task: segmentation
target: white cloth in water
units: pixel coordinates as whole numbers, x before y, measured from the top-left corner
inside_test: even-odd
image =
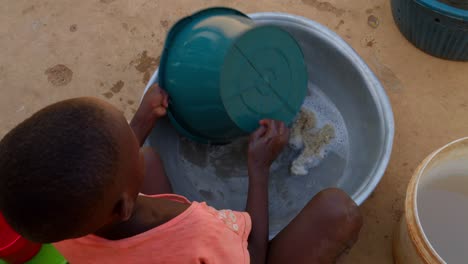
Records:
[[[314,113],[302,107],[298,118],[292,128],[289,142],[290,146],[296,149],[303,149],[300,155],[293,162],[291,168],[291,172],[296,175],[307,175],[310,168],[317,166],[324,157],[325,154],[323,148],[326,145],[335,137],[335,133],[334,129],[331,125],[327,124],[323,128],[319,129],[316,128],[316,121]]]

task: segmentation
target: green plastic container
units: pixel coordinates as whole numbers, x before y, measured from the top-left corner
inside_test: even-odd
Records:
[[[30,260],[25,263],[26,264],[65,264],[69,263],[65,259],[52,245],[48,244],[44,244],[41,248],[37,255],[35,256]],[[10,264],[4,261],[5,260],[0,259],[0,264]]]
[[[226,8],[211,8],[197,13],[178,22],[170,31],[167,38],[159,70],[159,84],[170,94],[169,117],[172,123],[180,133],[189,138],[202,143],[225,143],[254,131],[258,126],[259,120],[269,118],[290,123],[299,111],[307,92],[307,70],[301,48],[290,34],[276,26],[258,26],[249,17],[238,11]]]
[[[44,244],[39,252],[34,258],[27,262],[25,263],[28,264],[64,264],[68,263],[65,259],[52,245],[48,244]]]

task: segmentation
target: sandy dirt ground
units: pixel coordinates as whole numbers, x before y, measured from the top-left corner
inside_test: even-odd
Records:
[[[95,96],[110,102],[122,110],[128,119],[134,113],[146,82],[159,63],[160,55],[167,31],[175,21],[201,8],[213,6],[230,6],[245,12],[279,11],[300,15],[317,21],[336,31],[359,53],[375,72],[384,85],[393,106],[396,124],[395,142],[391,161],[385,176],[372,196],[362,207],[365,218],[365,225],[358,243],[342,263],[392,263],[392,245],[393,231],[403,212],[404,193],[411,174],[421,160],[432,151],[450,141],[468,135],[468,63],[446,61],[429,56],[412,46],[399,32],[392,20],[389,0],[259,0],[251,1],[229,0],[61,0],[0,0],[0,137],[21,121],[42,107],[62,99],[80,96]]]

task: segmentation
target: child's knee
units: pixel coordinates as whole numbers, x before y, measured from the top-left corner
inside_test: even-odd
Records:
[[[341,230],[346,231],[343,233],[354,233],[358,234],[363,224],[363,219],[359,209],[355,202],[342,190],[335,188],[331,188],[320,192],[314,198],[314,203],[321,209],[317,210],[326,217],[327,221],[331,224],[339,226]]]
[[[357,205],[347,193],[340,189],[336,188],[330,188],[322,191],[318,194],[319,198],[325,202],[333,210],[336,215],[337,219],[344,219],[351,222],[362,223],[362,216]]]

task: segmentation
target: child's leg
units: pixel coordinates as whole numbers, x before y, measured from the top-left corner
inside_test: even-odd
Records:
[[[298,264],[305,263],[309,264],[322,263],[335,263],[336,259],[347,249],[351,247],[357,240],[363,222],[362,217],[357,206],[347,194],[338,189],[328,189],[321,192],[315,196],[292,222],[271,241],[268,256],[268,264],[284,264],[291,263]]]
[[[162,160],[158,154],[154,152],[152,148],[148,147],[144,147],[143,150],[145,161],[145,178],[142,187],[141,192],[148,195],[171,193],[173,192],[170,182],[165,172]]]

